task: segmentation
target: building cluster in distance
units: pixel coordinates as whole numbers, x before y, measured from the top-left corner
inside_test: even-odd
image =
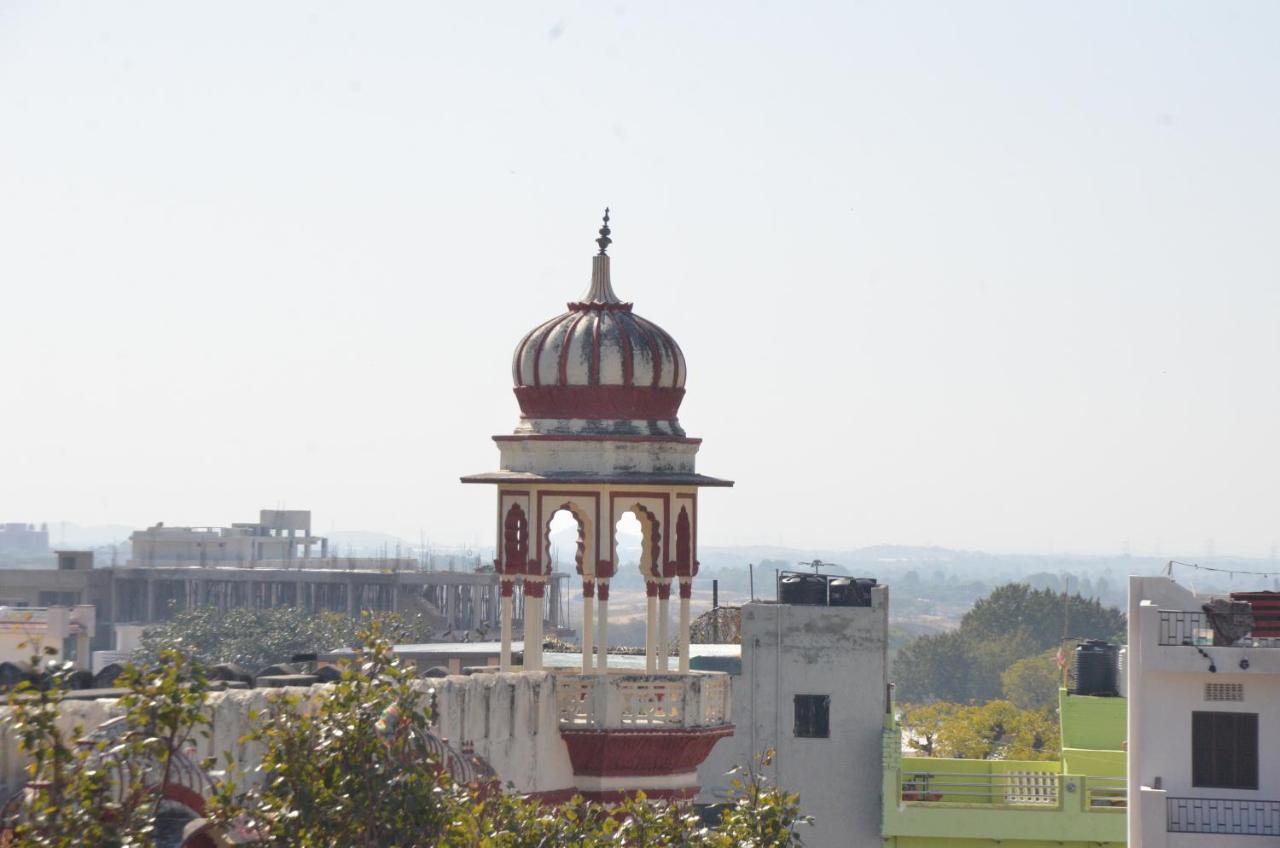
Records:
[[[675,338],[634,311],[612,288],[607,214],[586,295],[528,333],[517,345],[512,370],[521,417],[514,432],[496,436],[500,468],[462,480],[494,487],[496,556],[491,570],[424,572],[413,559],[334,557],[304,511],[262,510],[258,522],[211,528],[154,526],[133,534],[131,559],[124,566],[95,567],[91,553],[58,551],[56,569],[0,571],[0,651],[12,655],[21,636],[40,636],[83,665],[91,647],[119,648],[118,638],[186,607],[290,607],[355,615],[365,610],[426,611],[447,631],[493,630],[493,641],[398,646],[399,652],[431,675],[440,750],[461,751],[512,790],[554,803],[578,794],[607,802],[642,789],[649,797],[690,800],[711,813],[730,797],[729,770],[771,749],[766,773],[800,798],[815,823],[801,834],[813,848],[1031,848],[1135,845],[1144,848],[1241,848],[1280,844],[1280,680],[1280,607],[1267,592],[1200,598],[1167,577],[1131,578],[1127,646],[1085,644],[1076,648],[1074,681],[1059,692],[1061,757],[1049,762],[907,756],[887,661],[890,588],[871,580],[784,572],[773,601],[753,600],[740,609],[740,644],[698,645],[691,640],[690,599],[697,574],[701,490],[733,485],[694,469],[701,441],[686,434],[678,419],[688,368]],[[646,635],[643,656],[609,653],[610,584],[620,571],[615,526],[628,513],[641,525]],[[242,737],[256,694],[234,688],[218,693],[212,735],[198,755],[220,755],[217,744]],[[550,524],[557,514],[569,514],[579,531],[573,575],[551,570]],[[23,787],[23,759],[8,731],[0,739],[0,780],[11,793]],[[0,545],[47,545],[47,532],[6,524]],[[580,628],[566,628],[564,578],[581,584]],[[314,684],[305,695],[324,698],[319,678],[269,675],[272,685]],[[78,715],[105,721],[114,702],[91,699]],[[578,635],[581,649],[566,652],[544,637]],[[337,650],[316,657],[317,673],[346,654]],[[198,793],[187,813],[202,815]]]
[[[42,524],[38,527],[33,524],[11,523],[0,524],[0,557],[23,556],[46,553],[49,549],[49,537],[47,524]]]

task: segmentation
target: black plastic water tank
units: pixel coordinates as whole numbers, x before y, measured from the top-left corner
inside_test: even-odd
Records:
[[[1088,695],[1113,696],[1118,694],[1117,683],[1117,647],[1101,640],[1087,640],[1076,647],[1074,660],[1075,664],[1076,678],[1075,694]]]
[[[801,605],[827,605],[827,580],[823,576],[796,572],[789,572],[781,575],[779,583],[779,601],[784,604]]]
[[[871,590],[878,582],[873,578],[851,577],[832,577],[830,581],[830,605],[837,606],[871,607],[871,594]]]

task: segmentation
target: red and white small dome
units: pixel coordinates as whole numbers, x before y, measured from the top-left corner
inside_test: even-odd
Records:
[[[619,434],[682,435],[677,419],[687,371],[683,353],[671,334],[633,312],[632,304],[622,302],[612,289],[607,248],[610,241],[607,211],[588,291],[579,301],[568,303],[568,311],[537,326],[518,343],[512,362],[515,392],[527,425],[544,432],[579,432],[601,430]]]

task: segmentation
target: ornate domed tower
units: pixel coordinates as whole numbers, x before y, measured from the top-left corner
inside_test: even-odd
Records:
[[[566,509],[578,523],[577,569],[583,585],[582,637],[584,673],[606,670],[609,584],[617,569],[616,523],[626,513],[634,514],[642,527],[641,571],[648,595],[647,669],[650,673],[668,670],[669,597],[674,584],[678,593],[678,671],[688,672],[689,608],[692,581],[697,571],[698,487],[731,486],[732,482],[697,474],[694,461],[701,440],[687,437],[677,419],[687,373],[683,352],[669,333],[638,315],[614,293],[610,276],[610,227],[606,208],[588,291],[564,313],[539,324],[518,343],[513,358],[513,381],[522,416],[513,434],[494,436],[500,451],[500,471],[464,477],[463,482],[497,485],[497,556],[494,563],[501,583],[502,667],[509,670],[514,591],[519,585],[524,596],[524,669],[541,669],[542,599],[551,570],[549,527],[554,514]]]

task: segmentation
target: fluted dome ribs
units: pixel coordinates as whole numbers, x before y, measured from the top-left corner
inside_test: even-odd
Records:
[[[686,368],[683,353],[673,338],[659,326],[635,314],[630,303],[622,302],[613,291],[610,276],[610,257],[602,253],[593,257],[592,282],[583,299],[568,304],[568,311],[538,325],[521,340],[514,353],[512,368],[515,391],[525,419],[663,423],[655,429],[664,434],[680,433],[676,415],[684,390]]]

